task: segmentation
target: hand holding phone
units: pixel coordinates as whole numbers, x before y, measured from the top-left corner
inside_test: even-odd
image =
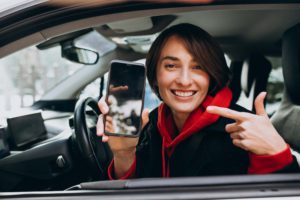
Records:
[[[144,65],[137,63],[115,60],[111,62],[109,75],[109,79],[107,89],[106,101],[109,107],[109,112],[104,118],[104,131],[106,135],[123,136],[132,137],[138,137],[142,127],[142,123],[141,118],[143,107],[146,75],[146,71]]]

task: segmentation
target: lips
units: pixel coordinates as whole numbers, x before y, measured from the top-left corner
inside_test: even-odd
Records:
[[[175,96],[182,97],[190,97],[196,94],[196,91],[190,91],[176,90],[171,90],[171,91]]]

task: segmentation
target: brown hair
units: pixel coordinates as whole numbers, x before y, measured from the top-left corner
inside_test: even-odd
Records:
[[[158,91],[156,75],[156,69],[160,58],[161,52],[168,39],[172,36],[176,36],[180,38],[188,51],[200,65],[205,72],[209,74],[210,80],[210,85],[208,93],[213,95],[222,88],[228,84],[230,77],[230,72],[225,59],[224,54],[221,48],[218,44],[207,32],[200,28],[194,25],[185,23],[183,24],[175,25],[163,31],[156,39],[152,45],[146,57],[147,77],[150,85],[155,94],[161,99]]]

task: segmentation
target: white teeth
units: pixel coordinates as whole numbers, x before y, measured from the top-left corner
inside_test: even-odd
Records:
[[[175,95],[185,97],[191,96],[195,93],[191,91],[187,92],[178,91],[174,91]]]

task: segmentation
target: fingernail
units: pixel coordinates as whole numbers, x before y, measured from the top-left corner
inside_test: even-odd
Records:
[[[102,106],[102,108],[103,114],[104,114],[108,113],[108,109],[109,110],[107,106]]]

